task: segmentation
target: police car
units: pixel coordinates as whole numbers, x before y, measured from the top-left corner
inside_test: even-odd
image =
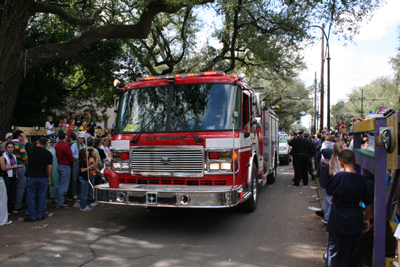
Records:
[[[281,164],[283,164],[288,165],[292,159],[290,153],[291,148],[288,144],[289,138],[288,134],[281,132],[279,132],[279,159]]]

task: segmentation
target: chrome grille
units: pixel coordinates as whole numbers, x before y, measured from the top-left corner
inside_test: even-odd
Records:
[[[166,177],[204,177],[204,148],[201,146],[163,146],[161,147],[132,147],[130,159],[131,174],[135,176]]]

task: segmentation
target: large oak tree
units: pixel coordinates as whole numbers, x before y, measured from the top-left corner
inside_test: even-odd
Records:
[[[206,0],[189,1],[167,0],[106,0],[0,0],[0,137],[8,130],[21,81],[27,74],[44,66],[55,64],[69,60],[86,48],[101,40],[108,39],[131,39],[132,55],[143,61],[141,63],[150,73],[190,71],[198,69],[217,69],[229,71],[258,67],[267,73],[278,74],[281,78],[294,77],[294,70],[300,66],[301,56],[298,52],[304,40],[311,38],[306,29],[312,24],[323,22],[334,26],[337,32],[354,34],[361,19],[367,18],[379,4],[379,0],[348,0],[344,1],[326,0],[254,0],[250,1]],[[221,27],[216,27],[212,36],[220,43],[218,48],[207,43],[203,48],[196,47],[196,42],[190,39],[196,31],[193,27],[195,18],[191,12],[194,7],[210,4],[222,22]],[[51,31],[46,32],[47,39],[33,46],[26,45],[26,35],[32,24],[53,17],[58,17],[64,22],[54,26],[53,32],[65,31],[65,39],[54,41]],[[174,32],[169,27],[174,20],[178,20],[176,31],[178,38],[173,37]],[[63,27],[63,23],[69,25],[68,31]],[[138,43],[134,40],[145,40]]]

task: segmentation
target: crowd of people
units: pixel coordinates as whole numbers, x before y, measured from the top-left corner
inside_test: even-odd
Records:
[[[347,131],[339,124],[333,131],[326,130],[313,136],[300,129],[293,133],[293,137],[289,143],[292,148],[293,164],[295,173],[294,186],[299,186],[302,180],[304,186],[308,185],[309,174],[312,179],[319,178],[323,199],[323,210],[314,212],[323,218],[322,222],[327,225],[327,231],[329,235],[326,257],[327,266],[363,266],[363,259],[362,235],[370,230],[370,222],[372,218],[373,187],[369,186],[366,178],[356,172],[354,167],[355,159],[352,151],[354,131]],[[359,210],[361,201],[365,206],[364,214]],[[361,143],[367,143],[368,139],[363,137]]]
[[[94,201],[93,186],[103,182],[100,175],[100,170],[104,167],[109,167],[111,163],[111,133],[102,138],[96,137],[92,130],[96,126],[94,117],[85,112],[79,123],[88,121],[87,131],[68,127],[76,124],[73,112],[68,119],[70,123],[57,133],[52,132],[51,116],[47,119],[46,124],[47,136],[41,136],[35,143],[30,143],[22,130],[16,130],[11,133],[7,133],[5,137],[6,141],[1,142],[2,154],[0,158],[1,175],[0,180],[0,226],[12,223],[8,218],[9,215],[25,211],[24,222],[44,221],[47,207],[47,203],[53,203],[56,209],[69,207],[64,198],[69,191],[76,202],[73,206],[85,212],[91,210],[98,204]]]

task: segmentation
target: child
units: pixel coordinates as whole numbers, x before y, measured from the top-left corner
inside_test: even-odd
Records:
[[[87,149],[81,149],[79,152],[79,165],[80,171],[79,178],[81,185],[80,211],[89,211],[93,209],[90,207],[94,207],[98,204],[94,202],[93,197],[93,192],[92,187],[89,182],[94,186],[96,171],[96,167],[98,163],[98,156],[94,153],[94,149],[85,150]],[[90,162],[87,165],[87,159]],[[87,173],[89,169],[89,174]]]
[[[47,132],[47,135],[51,135],[52,136],[56,134],[56,133],[53,132],[54,123],[52,123],[52,118],[51,116],[47,116],[46,119],[45,128]]]
[[[341,171],[340,162],[339,164],[338,154],[343,150],[348,149],[347,145],[346,143],[342,141],[339,141],[335,143],[333,147],[333,152],[332,156],[330,160],[329,167],[329,176],[336,175],[337,172]]]
[[[331,209],[327,229],[329,233],[329,238],[327,252],[327,266],[331,267],[337,266],[362,267],[362,245],[361,241],[362,234],[368,231],[370,226],[369,221],[372,216],[372,207],[373,197],[368,194],[366,179],[355,171],[354,166],[355,162],[354,153],[350,150],[343,150],[338,155],[340,166],[343,171],[339,172],[328,181],[326,186],[326,190],[328,194],[333,196]],[[366,213],[364,223],[359,204],[362,200],[366,206]]]
[[[68,132],[70,132],[70,133],[74,131],[75,131],[75,127],[74,120],[70,119],[69,121]]]

